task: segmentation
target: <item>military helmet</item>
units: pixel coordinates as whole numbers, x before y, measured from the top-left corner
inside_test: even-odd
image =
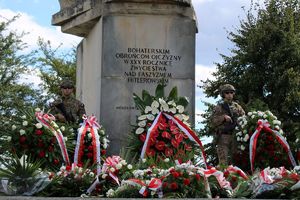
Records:
[[[66,79],[62,81],[60,85],[61,90],[62,89],[65,89],[70,88],[68,89],[73,89],[74,87],[73,81],[69,80],[70,79]]]
[[[221,86],[220,87],[220,94],[224,99],[224,93],[227,92],[231,92],[229,91],[235,92],[236,91],[233,85],[229,84],[225,84]]]

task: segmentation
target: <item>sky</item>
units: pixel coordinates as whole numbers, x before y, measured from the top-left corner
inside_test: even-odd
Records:
[[[211,73],[216,69],[215,63],[222,62],[220,54],[230,55],[230,50],[234,45],[227,39],[228,31],[233,31],[239,27],[240,21],[245,18],[245,13],[250,7],[250,0],[192,0],[193,5],[197,16],[198,32],[196,35],[196,85],[201,84],[201,80],[205,80],[212,77]],[[60,32],[60,27],[51,26],[51,19],[53,14],[57,13],[60,9],[58,0],[0,0],[0,21],[11,18],[19,13],[21,16],[16,22],[12,24],[10,28],[19,32],[23,31],[29,33],[23,39],[28,45],[26,52],[37,48],[38,36],[50,41],[53,47],[56,47],[63,43],[62,47],[67,49],[77,45],[80,42],[81,38]],[[198,116],[206,109],[201,102],[206,101],[214,102],[214,100],[206,98],[201,89],[195,86],[196,92],[196,119],[196,123],[202,119]],[[33,81],[38,81],[36,77],[31,77]]]

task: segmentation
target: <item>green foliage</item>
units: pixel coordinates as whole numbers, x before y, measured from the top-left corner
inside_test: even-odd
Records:
[[[268,108],[284,122],[283,128],[288,134],[288,141],[295,141],[297,135],[299,138],[300,106],[300,13],[299,0],[267,0],[261,5],[252,3],[252,7],[246,14],[245,20],[241,20],[240,25],[235,31],[230,31],[228,38],[235,46],[231,51],[230,55],[221,55],[223,59],[223,63],[217,63],[217,70],[213,75],[215,79],[203,81],[203,86],[201,86],[208,97],[218,97],[218,87],[225,83],[231,83],[236,87],[237,91],[236,97],[244,107],[246,111]],[[292,144],[292,150],[298,147],[294,144]]]

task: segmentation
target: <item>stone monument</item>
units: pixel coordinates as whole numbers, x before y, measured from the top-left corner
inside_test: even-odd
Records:
[[[197,24],[195,18],[195,13],[190,0],[60,0],[61,10],[52,16],[52,25],[61,26],[62,32],[84,37],[77,49],[77,81],[76,86],[77,98],[85,103],[87,113],[96,115],[108,134],[111,142],[109,152],[111,154],[118,154],[121,147],[127,146],[128,135],[131,131],[131,124],[135,124],[136,116],[139,112],[135,107],[133,99],[133,92],[141,96],[142,89],[148,90],[152,95],[158,83],[163,83],[167,85],[166,92],[177,85],[179,96],[188,96],[190,103],[188,109],[193,125],[194,119],[195,89],[195,35],[197,31]]]

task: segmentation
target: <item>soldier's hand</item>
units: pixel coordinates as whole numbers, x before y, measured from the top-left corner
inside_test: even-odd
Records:
[[[233,122],[231,117],[227,115],[224,115],[224,121],[229,122],[233,123],[231,122]]]
[[[65,118],[62,114],[58,113],[60,114],[56,114],[55,116],[60,122],[64,122],[67,120]]]

